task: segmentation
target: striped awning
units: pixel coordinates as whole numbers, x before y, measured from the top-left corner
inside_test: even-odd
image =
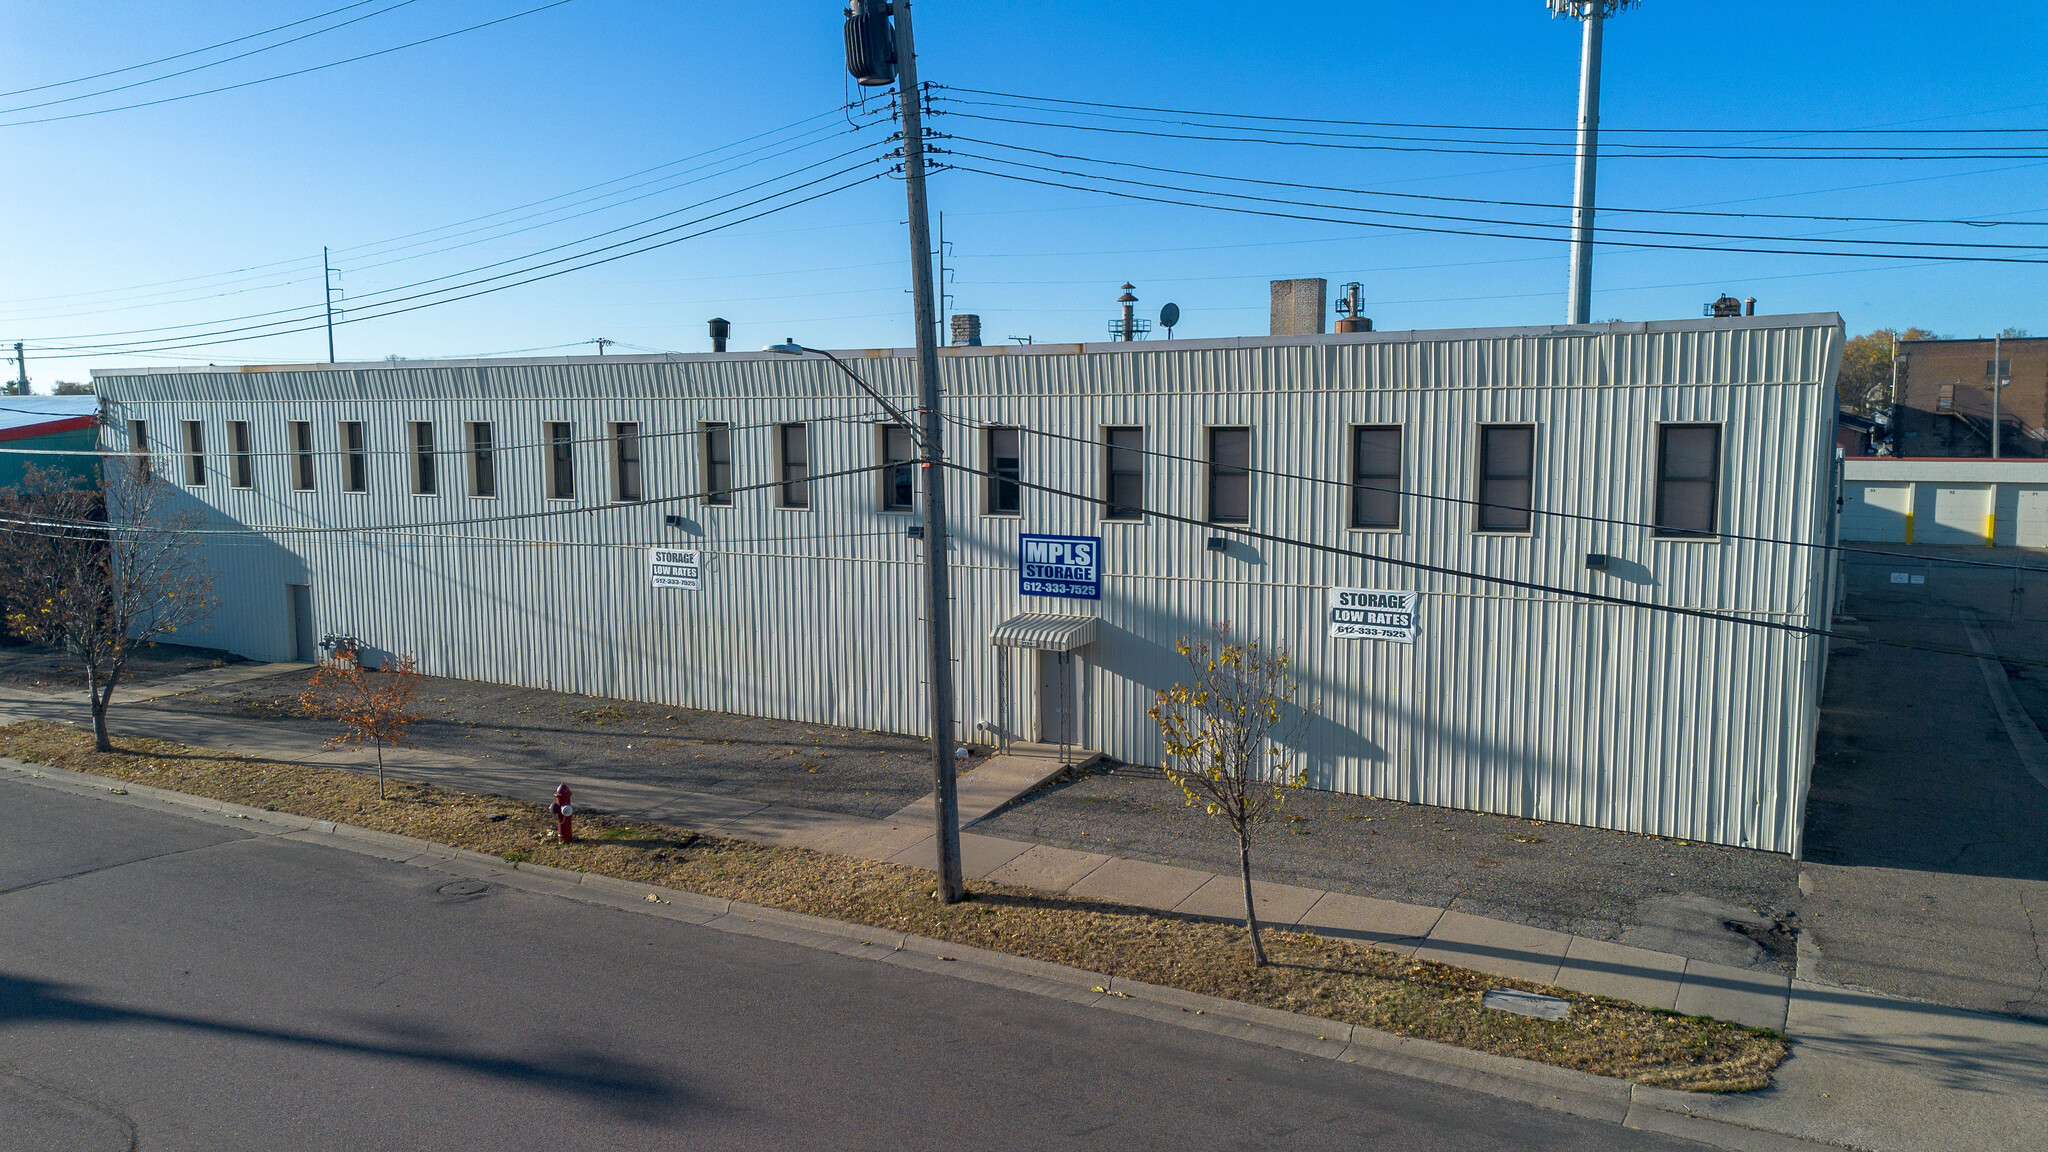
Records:
[[[996,646],[1063,652],[1070,652],[1086,646],[1097,639],[1099,624],[1098,617],[1039,613],[1024,613],[1012,617],[999,624],[991,633],[991,641]]]

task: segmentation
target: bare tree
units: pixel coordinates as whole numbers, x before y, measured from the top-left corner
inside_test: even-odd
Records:
[[[315,672],[299,700],[305,714],[336,720],[343,730],[326,742],[327,749],[373,746],[376,752],[380,799],[385,798],[384,746],[414,747],[408,736],[409,725],[423,717],[409,710],[421,678],[413,656],[402,654],[376,671],[364,668],[358,648],[345,646]]]
[[[20,485],[0,491],[0,533],[7,540],[8,562],[0,568],[0,603],[6,604],[7,622],[17,635],[61,652],[79,667],[87,683],[96,750],[112,751],[106,719],[110,702],[134,651],[204,619],[213,609],[210,580],[190,531],[200,526],[196,513],[172,511],[173,489],[146,467],[107,465],[96,485],[47,469],[28,468]]]
[[[1250,854],[1252,834],[1284,801],[1286,789],[1299,786],[1303,777],[1284,745],[1296,743],[1308,714],[1294,702],[1300,687],[1292,672],[1292,655],[1284,648],[1269,648],[1255,641],[1231,643],[1229,624],[1219,625],[1212,636],[1182,639],[1176,647],[1188,665],[1189,680],[1159,692],[1149,715],[1158,723],[1168,756],[1166,774],[1183,792],[1189,807],[1200,803],[1208,814],[1226,820],[1238,841],[1247,927],[1251,940],[1255,968],[1267,964],[1259,931],[1252,885]]]

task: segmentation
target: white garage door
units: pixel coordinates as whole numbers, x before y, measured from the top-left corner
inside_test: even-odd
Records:
[[[1850,480],[1843,484],[1844,501],[1841,524],[1841,538],[1845,540],[1905,543],[1913,489],[1912,484]]]
[[[1993,487],[1984,485],[1941,485],[1934,488],[1933,511],[1930,521],[1916,526],[1915,543],[1955,545],[1986,545],[1986,526],[1992,511]]]
[[[2048,547],[2048,488],[2022,487],[2017,490],[2016,513],[2013,543],[2020,547]]]

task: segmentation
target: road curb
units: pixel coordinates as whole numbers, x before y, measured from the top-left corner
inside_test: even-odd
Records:
[[[1840,1147],[1671,1109],[1631,1082],[1092,972],[923,937],[540,864],[520,863],[420,839],[206,798],[90,774],[0,757],[0,778],[68,794],[250,830],[513,888],[924,971],[1151,1019],[1159,1022],[1414,1078],[1740,1152],[1840,1152]]]

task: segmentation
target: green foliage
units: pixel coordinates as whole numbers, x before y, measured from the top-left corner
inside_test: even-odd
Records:
[[[1888,328],[1880,328],[1864,335],[1851,338],[1845,343],[1838,386],[1839,403],[1843,406],[1868,417],[1882,411],[1890,406],[1894,347],[1896,341],[1935,339],[1936,333],[1915,327],[1902,332]]]

